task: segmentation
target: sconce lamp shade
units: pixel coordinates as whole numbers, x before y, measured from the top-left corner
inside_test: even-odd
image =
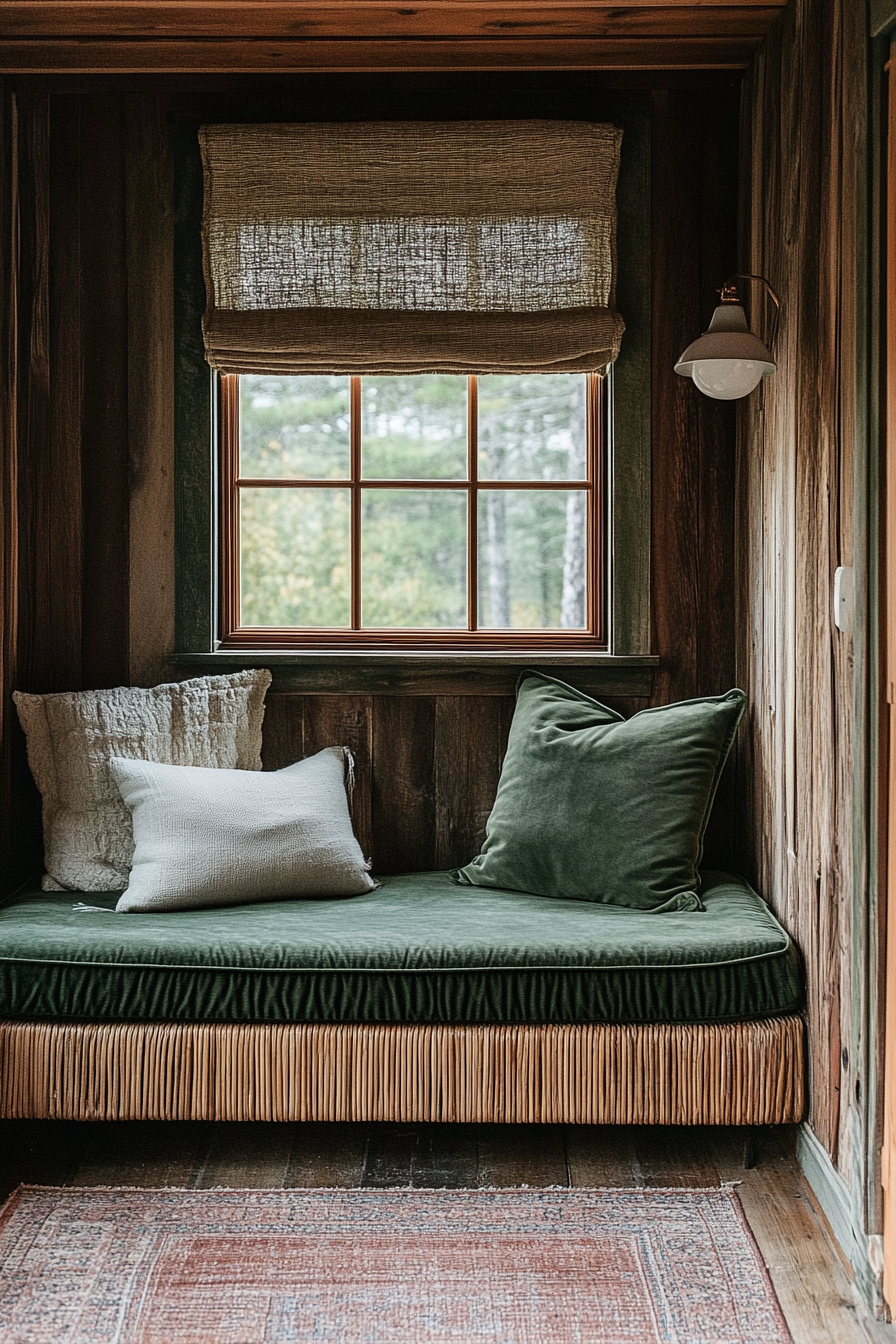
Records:
[[[766,345],[749,330],[742,304],[727,299],[716,307],[709,330],[688,346],[675,366],[675,372],[684,377],[690,376],[701,391],[716,399],[737,399],[750,393],[762,379],[775,372],[776,365]]]

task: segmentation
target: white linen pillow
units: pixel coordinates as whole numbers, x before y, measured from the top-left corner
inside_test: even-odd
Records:
[[[111,761],[113,776],[132,815],[135,849],[129,884],[116,905],[117,912],[149,912],[229,905],[291,897],[347,897],[371,891],[376,887],[352,829],[344,781],[347,753],[343,747],[332,747],[279,771],[262,773],[187,767],[116,758]]]
[[[272,679],[269,671],[260,669],[170,683],[148,689],[123,687],[104,690],[37,695],[16,692],[13,697],[27,738],[28,760],[43,801],[46,890],[111,891],[126,887],[133,851],[132,821],[112,776],[109,761],[112,756],[147,759],[171,764],[259,771],[265,693]]]

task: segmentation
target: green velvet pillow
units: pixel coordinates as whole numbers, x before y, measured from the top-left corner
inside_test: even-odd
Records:
[[[655,911],[703,910],[697,891],[703,835],[719,779],[747,701],[742,691],[647,709],[627,720],[577,689],[538,673],[524,673],[520,680],[508,748],[482,851],[470,864],[451,873],[459,884],[515,889],[557,898],[573,898]]]

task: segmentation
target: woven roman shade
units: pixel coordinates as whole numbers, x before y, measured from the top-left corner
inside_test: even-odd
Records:
[[[504,122],[209,125],[199,130],[205,172],[204,257],[208,302],[203,327],[210,365],[229,373],[372,373],[593,371],[616,358],[624,322],[615,311],[615,191],[622,131],[611,125],[576,122]]]

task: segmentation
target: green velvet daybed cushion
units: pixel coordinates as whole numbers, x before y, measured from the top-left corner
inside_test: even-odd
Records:
[[[113,914],[116,894],[83,897],[111,912],[75,912],[76,892],[23,895],[0,911],[0,1017],[37,1019],[265,1022],[328,1021],[484,1023],[621,1022],[718,1022],[790,1012],[802,1004],[797,950],[765,905],[744,881],[721,874],[704,874],[704,912],[662,914],[479,888],[459,888],[442,872],[386,877],[380,890],[346,900],[298,900],[166,913]]]

